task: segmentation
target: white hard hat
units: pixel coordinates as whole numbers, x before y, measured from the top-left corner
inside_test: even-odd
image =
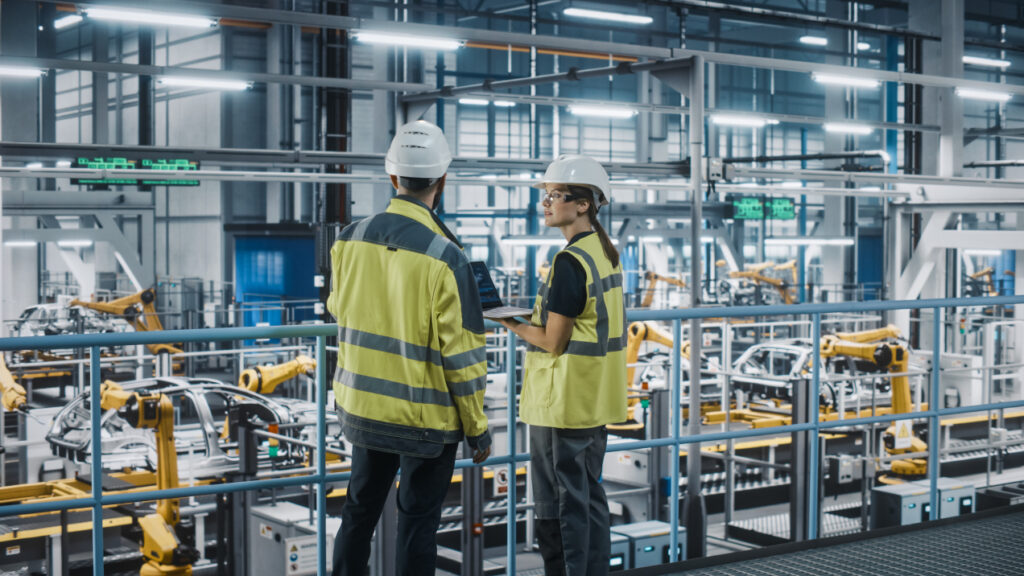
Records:
[[[408,178],[436,179],[446,174],[452,159],[446,138],[440,128],[422,119],[400,126],[386,155],[385,169],[388,174]]]
[[[547,183],[581,186],[591,189],[597,202],[598,207],[608,205],[607,196],[610,192],[608,175],[602,165],[592,158],[587,156],[571,154],[565,154],[558,156],[548,167],[541,181],[535,185],[541,188]]]

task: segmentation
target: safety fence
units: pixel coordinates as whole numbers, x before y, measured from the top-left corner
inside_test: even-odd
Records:
[[[162,332],[93,334],[0,339],[0,351],[82,348],[90,349],[90,397],[101,398],[100,351],[102,347],[167,343],[230,341],[256,339],[315,338],[317,422],[315,472],[295,476],[116,494],[103,494],[101,482],[91,481],[91,497],[18,504],[0,507],[1,517],[88,508],[93,510],[92,542],[94,575],[103,576],[103,507],[145,501],[213,495],[296,486],[313,485],[316,491],[318,574],[326,575],[326,484],[348,480],[350,472],[329,473],[326,462],[326,393],[327,387],[326,340],[336,334],[336,324],[166,331]],[[938,409],[936,401],[930,401],[927,409],[908,413],[825,421],[813,417],[810,422],[771,427],[682,435],[680,347],[683,321],[697,319],[781,316],[808,316],[812,323],[812,343],[821,339],[822,314],[863,313],[920,309],[933,309],[932,343],[941,343],[943,308],[1024,305],[1023,296],[764,306],[670,310],[633,310],[627,314],[629,321],[663,321],[672,323],[673,346],[670,384],[670,436],[615,444],[609,452],[673,446],[677,455],[679,446],[799,432],[810,432],[809,454],[818,455],[819,434],[834,428],[921,419],[929,420],[928,464],[931,510],[938,510],[939,420],[942,416],[1023,407],[1024,400]],[[493,457],[478,466],[468,459],[458,460],[455,468],[507,466],[509,479],[516,478],[516,464],[529,461],[529,454],[517,451],[516,368],[516,338],[510,334],[506,342],[507,394],[507,455]],[[507,499],[507,574],[516,573],[516,482],[509,481]],[[101,433],[101,409],[98,402],[90,402],[92,446],[91,478],[102,478]],[[810,539],[818,538],[818,482],[809,482],[806,503],[809,514],[807,533]],[[809,414],[819,413],[821,370],[819,354],[813,354]],[[933,345],[929,399],[939,399],[940,345]],[[670,505],[670,560],[677,561],[679,505]],[[678,503],[680,478],[679,458],[671,458],[670,502]],[[819,478],[820,459],[812,456],[809,463],[808,478]]]

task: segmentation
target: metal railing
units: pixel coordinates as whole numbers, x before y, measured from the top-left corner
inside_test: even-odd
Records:
[[[326,575],[326,484],[348,480],[350,472],[328,473],[326,466],[326,338],[336,335],[336,324],[167,331],[161,332],[71,335],[0,339],[0,351],[32,349],[90,348],[90,397],[100,398],[100,348],[105,346],[242,340],[260,338],[316,338],[316,373],[317,431],[315,473],[305,475],[120,494],[103,494],[101,482],[93,481],[91,497],[46,502],[18,504],[0,507],[0,517],[83,508],[93,508],[93,574],[104,575],[103,554],[102,507],[168,498],[182,498],[314,484],[316,491],[318,574]],[[673,345],[670,381],[672,404],[670,419],[671,436],[616,444],[609,452],[673,446],[677,455],[681,445],[810,431],[809,478],[819,478],[818,434],[827,429],[925,418],[929,420],[928,464],[931,510],[938,510],[937,482],[939,465],[939,418],[943,416],[1024,406],[1024,400],[937,409],[938,402],[930,401],[927,410],[915,412],[821,422],[817,417],[811,422],[765,428],[682,435],[680,347],[683,321],[691,319],[774,316],[811,316],[813,342],[820,340],[823,313],[860,313],[912,309],[934,309],[932,342],[940,343],[942,308],[987,305],[1024,305],[1024,295],[986,298],[914,300],[693,309],[685,310],[633,310],[627,315],[630,321],[654,320],[672,322]],[[516,452],[516,337],[510,334],[506,342],[508,454],[491,458],[478,466],[508,466],[509,479],[516,479],[516,463],[529,461],[529,454]],[[670,561],[677,561],[678,548],[680,459],[670,458],[672,480],[670,498]],[[507,500],[507,574],[516,573],[516,482],[509,481]],[[100,403],[91,402],[92,442],[92,479],[102,478]],[[808,482],[808,539],[818,538],[818,481]],[[810,399],[812,416],[818,413],[821,383],[819,354],[813,354]],[[933,346],[930,399],[939,398],[940,345]],[[475,466],[469,458],[456,461],[457,470]]]

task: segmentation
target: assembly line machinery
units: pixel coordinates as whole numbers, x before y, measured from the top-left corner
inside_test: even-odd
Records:
[[[896,417],[930,409],[934,401],[916,385],[932,368],[920,360],[933,354],[910,350],[894,327],[866,328],[880,323],[878,317],[836,316],[832,330],[815,342],[807,337],[807,322],[754,322],[731,316],[704,324],[700,362],[691,368],[689,339],[676,342],[667,328],[653,320],[634,322],[627,328],[631,421],[613,427],[603,473],[615,524],[642,533],[643,523],[668,521],[671,453],[667,448],[616,449],[619,443],[668,437],[671,402],[665,363],[679,362],[681,415],[688,419],[689,382],[699,373],[702,434],[751,429],[767,434],[759,438],[705,442],[700,448],[700,485],[711,515],[724,514],[725,536],[763,545],[788,538],[788,516],[774,519],[775,528],[737,517],[741,511],[783,504],[799,497],[796,434],[770,432],[773,427],[790,425],[809,400],[806,391],[816,362],[822,370],[818,422]],[[162,377],[142,382],[103,384],[100,407],[109,412],[104,421],[120,421],[154,434],[157,462],[153,470],[105,471],[100,479],[104,492],[130,494],[142,490],[284,478],[314,469],[308,455],[316,439],[302,433],[313,421],[289,423],[275,412],[274,401],[253,402],[300,375],[312,376],[318,367],[311,356],[299,355],[287,362],[242,370],[230,394],[201,379]],[[106,509],[105,538],[121,551],[116,562],[145,564],[144,574],[188,574],[188,566],[244,565],[278,558],[277,547],[259,539],[280,533],[289,545],[308,551],[317,537],[312,519],[319,507],[304,489],[280,489],[190,499],[187,505],[173,497],[161,498],[156,506],[119,506]],[[919,421],[899,419],[865,425],[836,426],[821,434],[822,492],[840,500],[823,510],[823,531],[869,529],[869,508],[887,497],[883,486],[916,482],[929,470],[932,441],[925,442]],[[483,471],[477,480],[472,468],[458,475],[453,492],[482,481],[482,508],[451,493],[439,537],[449,566],[458,567],[469,543],[464,535],[478,513],[485,547],[501,546],[508,528],[520,542],[531,537],[525,468],[517,468],[513,478],[501,466]],[[996,420],[968,413],[941,421],[939,470],[961,486],[984,489],[976,474],[988,470],[985,453],[999,452],[1000,465],[1010,470],[1024,464],[1017,430],[1024,414],[1005,410]],[[0,540],[21,547],[25,554],[14,562],[37,561],[74,546],[56,547],[53,543],[84,527],[49,513],[31,520],[34,532],[17,526],[28,517],[6,518],[9,531]],[[193,411],[202,412],[215,442],[235,457],[233,467],[208,476],[181,466],[197,436],[188,423]],[[0,489],[0,504],[13,505],[85,496],[91,490],[90,474]],[[32,405],[14,375],[0,368],[5,408],[29,416]],[[346,471],[343,439],[331,435],[324,455],[330,471]],[[328,513],[336,514],[345,494],[344,482],[331,485],[325,501]],[[972,405],[968,389],[977,385],[976,366],[970,362],[958,370],[966,374],[960,398]],[[212,395],[196,407],[174,399],[181,389]],[[512,435],[496,412],[507,407],[507,401],[489,409],[499,440]],[[941,356],[940,368],[954,387],[958,367]],[[505,510],[509,493],[521,508],[510,528]],[[637,549],[628,547],[620,558],[624,566],[636,565]],[[987,437],[992,422],[1006,431],[993,442]],[[677,458],[681,467],[696,453],[680,448]],[[742,369],[753,357],[766,373]],[[921,489],[893,488],[919,498]],[[983,429],[984,444],[969,445]],[[489,338],[499,350],[505,340]],[[506,373],[515,374],[518,366],[505,366]],[[249,517],[263,519],[254,529]],[[489,363],[503,356],[488,353]],[[226,399],[222,408],[212,398]]]

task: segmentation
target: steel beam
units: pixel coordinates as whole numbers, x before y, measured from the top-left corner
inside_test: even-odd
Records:
[[[944,230],[934,241],[934,245],[939,248],[968,249],[993,249],[1018,250],[1024,247],[1024,231],[1020,230]]]
[[[29,67],[58,70],[76,70],[90,72],[94,74],[122,74],[140,76],[150,78],[158,76],[184,76],[214,80],[234,80],[273,84],[297,85],[363,91],[382,90],[400,92],[417,92],[430,88],[428,84],[340,78],[330,78],[314,76],[249,72],[237,72],[229,70],[215,70],[195,68],[133,64],[116,62],[101,62],[48,58],[0,57],[0,65]]]
[[[647,112],[658,114],[685,115],[689,113],[689,107],[649,103],[639,103],[546,96],[539,96],[524,94],[486,92],[481,90],[449,95],[440,92],[435,98],[450,99],[466,96],[492,100],[497,99],[527,104],[534,104],[554,106],[567,106],[575,104],[583,104],[591,106],[627,106],[640,112]],[[796,124],[821,125],[831,120],[823,117],[805,115],[720,109],[711,107],[705,110],[710,113],[737,114],[748,114],[772,120]],[[941,127],[937,125],[861,120],[857,123],[879,129],[916,131],[926,133],[937,133],[941,131]],[[433,100],[424,100],[425,103],[433,104]]]
[[[277,23],[329,29],[354,30],[372,30],[395,34],[443,37],[501,45],[532,47],[544,49],[618,55],[660,60],[701,55],[705,61],[720,64],[780,71],[850,75],[884,81],[900,82],[947,88],[962,86],[1024,95],[1024,86],[931,75],[888,71],[783,59],[701,51],[682,48],[666,48],[582,39],[553,35],[541,35],[380,20],[256,8],[182,0],[175,3],[177,11],[262,23]],[[162,2],[133,2],[122,0],[104,0],[103,5],[122,5],[126,7],[159,10],[167,5]],[[335,79],[291,77],[261,80],[255,75],[247,75],[247,79],[258,81],[297,81],[322,82]],[[207,71],[219,77],[232,73],[223,71]],[[89,2],[79,2],[79,8],[98,4]],[[355,89],[370,89],[361,81],[349,81],[361,83]],[[184,69],[191,75],[196,70]],[[59,0],[41,0],[54,3]],[[414,91],[420,88],[397,91]],[[114,73],[124,72],[107,70]]]

